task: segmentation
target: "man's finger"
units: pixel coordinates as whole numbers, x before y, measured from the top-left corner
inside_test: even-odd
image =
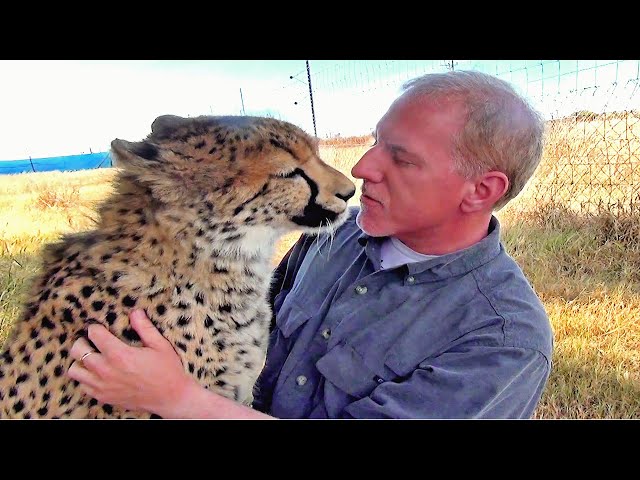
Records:
[[[74,365],[83,369],[85,369],[96,375],[101,376],[105,373],[105,369],[107,366],[104,358],[101,353],[96,350],[85,337],[80,337],[75,341],[70,350],[70,355],[75,361],[70,368]]]
[[[89,340],[91,340],[99,350],[100,354],[105,356],[107,358],[113,358],[126,354],[127,350],[131,347],[112,334],[101,324],[90,324],[87,329]],[[95,360],[90,357],[95,357],[95,355],[91,355],[85,359],[86,361]]]
[[[132,326],[140,337],[144,345],[152,348],[165,347],[169,343],[161,334],[149,319],[144,311],[140,309],[135,309],[128,315]]]
[[[89,352],[96,351],[90,344],[85,337],[79,337],[73,344],[71,348],[69,353],[72,358],[77,361],[80,361],[85,354]]]
[[[93,373],[83,366],[82,363],[76,361],[68,368],[67,374],[70,378],[77,381],[81,384],[86,385],[92,388],[96,387],[98,383],[98,377]]]

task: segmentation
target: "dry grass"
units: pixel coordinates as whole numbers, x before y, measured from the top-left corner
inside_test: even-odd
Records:
[[[42,210],[53,208],[69,209],[80,203],[79,189],[77,187],[73,187],[68,190],[60,191],[44,191],[39,194],[35,201],[35,208]]]
[[[543,160],[535,176],[523,197],[522,203],[548,203],[552,198],[555,203],[584,214],[618,214],[637,213],[640,208],[640,116],[634,112],[592,116],[592,121],[584,121],[585,116],[547,122],[547,140]]]
[[[505,247],[521,266],[549,312],[555,336],[554,368],[535,418],[640,418],[640,238],[640,215],[635,198],[640,187],[633,130],[611,129],[615,135],[625,137],[627,152],[612,154],[616,139],[599,134],[611,119],[604,118],[589,123],[582,120],[552,125],[544,161],[536,177],[522,194],[498,215],[503,225]],[[96,202],[107,195],[114,170],[67,173],[26,174],[0,177],[0,341],[5,339],[9,325],[18,317],[20,304],[29,281],[38,270],[38,252],[43,243],[56,239],[62,233],[87,229],[92,225]],[[370,137],[362,137],[359,141],[321,143],[322,157],[349,176],[351,168],[369,146]],[[600,173],[585,177],[581,164],[590,163],[592,171],[607,171],[614,162],[625,166],[616,175],[600,180]],[[273,260],[276,264],[300,235],[296,232],[284,237]],[[635,128],[635,121],[622,117],[625,122]]]
[[[585,219],[560,208],[543,207],[539,210],[527,212],[505,212],[499,215],[504,226],[504,242],[507,250],[521,266],[544,303],[551,320],[555,335],[554,366],[546,392],[536,414],[537,418],[640,418],[640,273],[640,216],[617,219],[610,215],[592,216]]]

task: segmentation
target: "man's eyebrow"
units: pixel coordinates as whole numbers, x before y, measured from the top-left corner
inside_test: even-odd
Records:
[[[400,145],[394,144],[389,144],[389,147],[392,151],[397,152],[411,154],[407,149]]]
[[[401,145],[397,144],[387,144],[387,148],[394,153],[400,153],[408,155],[413,157],[418,160],[422,158],[417,154],[413,153]],[[377,139],[377,134],[379,126],[377,123],[372,135]]]
[[[418,163],[423,163],[422,157],[418,154],[411,151],[400,145],[394,144],[389,144],[388,147],[390,151],[394,154],[400,154],[404,156],[409,159]]]

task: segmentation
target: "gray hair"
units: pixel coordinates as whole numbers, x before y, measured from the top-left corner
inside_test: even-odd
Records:
[[[506,82],[493,76],[477,71],[450,71],[445,73],[428,74],[408,81],[403,85],[404,95],[457,101],[465,107],[467,116],[466,124],[461,131],[454,139],[453,158],[456,171],[466,178],[471,178],[489,171],[500,171],[509,178],[509,188],[494,206],[494,210],[500,209],[519,194],[535,171],[542,157],[544,138],[544,120],[538,112]]]

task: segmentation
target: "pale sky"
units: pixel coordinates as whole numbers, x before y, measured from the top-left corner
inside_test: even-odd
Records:
[[[114,137],[137,142],[149,134],[151,122],[159,115],[168,113],[186,116],[209,114],[232,114],[269,115],[296,123],[310,133],[314,134],[305,60],[204,60],[200,61],[136,60],[109,61],[81,60],[0,60],[0,160],[15,160],[106,151]],[[429,71],[445,71],[447,60],[386,61],[340,60],[311,60],[314,109],[318,137],[368,134],[394,98],[405,80]],[[628,108],[636,99],[639,61],[463,61],[455,60],[455,69],[471,68],[483,70],[510,81],[548,115],[565,115],[580,108],[556,95],[559,91],[573,91],[573,96],[593,110]],[[616,90],[613,96],[606,88]]]
[[[152,120],[159,115],[168,113],[187,116],[206,114],[239,114],[241,110],[240,88],[245,84],[243,98],[256,110],[269,109],[269,93],[290,80],[284,73],[296,74],[305,67],[305,61],[269,62],[245,62],[223,61],[208,62],[168,61],[0,61],[0,131],[3,137],[0,143],[0,160],[60,155],[106,151],[112,139],[140,140],[148,134]]]

